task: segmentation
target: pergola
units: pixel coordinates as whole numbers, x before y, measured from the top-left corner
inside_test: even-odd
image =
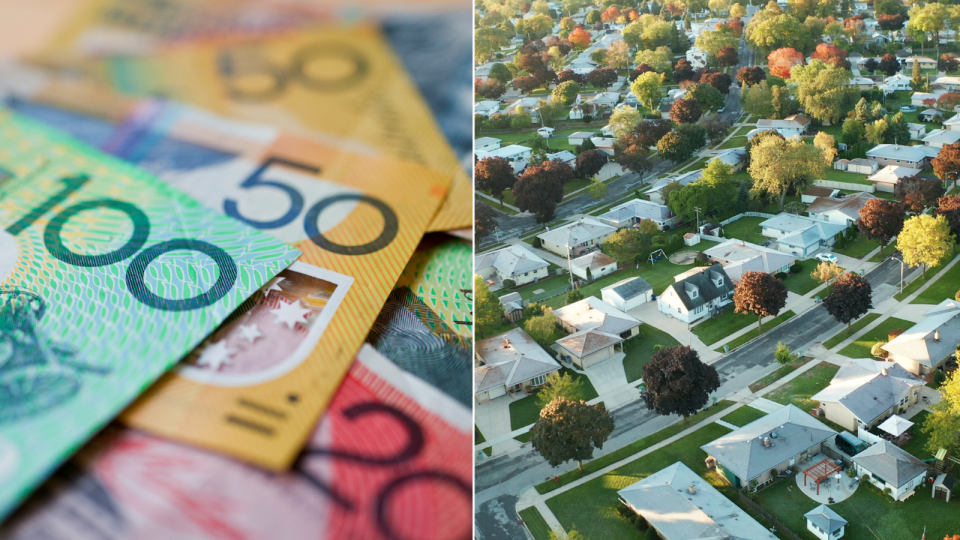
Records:
[[[824,458],[823,460],[804,470],[804,484],[806,487],[807,478],[809,477],[816,482],[817,488],[817,494],[819,494],[819,487],[821,482],[825,479],[841,470],[841,467],[829,458]]]

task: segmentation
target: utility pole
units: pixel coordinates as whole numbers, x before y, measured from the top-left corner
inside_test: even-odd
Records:
[[[701,233],[700,232],[699,225],[699,214],[702,210],[698,207],[695,207],[697,224],[696,229],[697,234]]]

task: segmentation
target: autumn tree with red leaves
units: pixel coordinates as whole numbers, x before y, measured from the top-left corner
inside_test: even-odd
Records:
[[[847,273],[837,279],[830,294],[823,301],[824,306],[828,313],[840,322],[847,325],[849,330],[852,322],[866,313],[873,308],[872,299],[872,287],[867,279],[859,274]]]
[[[940,180],[924,178],[919,176],[909,176],[901,179],[895,189],[895,195],[899,201],[903,203],[909,211],[920,213],[926,208],[934,205],[938,199],[944,195],[944,189]]]
[[[780,78],[789,79],[792,67],[803,63],[804,59],[804,55],[800,52],[790,47],[784,47],[771,52],[768,56],[768,63],[771,74]]]
[[[582,28],[578,28],[569,34],[568,39],[574,47],[576,49],[581,51],[590,46],[592,36],[590,33]]]
[[[960,238],[960,195],[955,194],[945,196],[938,199],[938,205],[936,209],[935,214],[940,216],[944,216],[947,221],[950,228],[951,232],[955,237]]]
[[[787,297],[787,290],[784,282],[765,272],[755,271],[748,271],[743,273],[734,293],[735,313],[750,313],[758,316],[758,325],[762,333],[762,318],[766,316],[776,316],[785,305]]]
[[[960,94],[951,92],[942,95],[937,99],[936,106],[937,109],[945,111],[954,111],[958,104],[960,106]]]
[[[475,183],[478,190],[487,191],[502,202],[504,191],[513,187],[517,179],[512,164],[504,158],[500,157],[492,157],[479,160],[475,165]]]
[[[615,6],[611,6],[601,13],[601,20],[606,23],[612,23],[616,21],[621,15],[620,9]]]
[[[939,152],[937,157],[932,160],[934,174],[944,182],[953,181],[955,186],[960,175],[960,142],[943,146]]]
[[[724,47],[719,50],[716,56],[718,64],[722,67],[729,67],[737,65],[739,61],[739,58],[737,49],[733,47]]]
[[[670,118],[675,122],[679,124],[692,123],[697,121],[702,115],[702,110],[699,102],[693,99],[677,99],[672,106],[670,112]]]
[[[875,239],[879,241],[881,256],[884,248],[892,238],[898,235],[902,229],[905,218],[905,206],[899,202],[876,198],[867,201],[859,213],[860,217],[858,224],[859,231],[866,239]]]
[[[850,69],[850,64],[847,60],[848,51],[839,48],[835,45],[822,43],[816,46],[815,52],[811,54],[811,58],[820,60],[827,64],[846,69]]]

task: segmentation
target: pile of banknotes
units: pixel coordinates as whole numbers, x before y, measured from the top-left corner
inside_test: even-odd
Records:
[[[470,5],[453,12],[441,2],[339,4],[297,0],[41,0],[0,5],[0,539],[459,539],[471,537],[472,494],[471,341],[472,298],[471,187],[464,165],[470,142]]]

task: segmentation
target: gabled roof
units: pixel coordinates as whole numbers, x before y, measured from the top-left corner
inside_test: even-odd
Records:
[[[921,169],[912,168],[903,166],[889,165],[880,170],[871,176],[867,177],[868,181],[890,184],[898,184],[902,178],[909,176],[914,176],[922,173]]]
[[[924,146],[908,146],[889,144],[880,144],[865,153],[869,157],[878,157],[888,159],[895,159],[906,160],[912,162],[919,162],[930,156],[928,147]]]
[[[621,94],[617,92],[603,92],[596,94],[587,101],[593,103],[600,104],[602,103],[605,104],[607,103],[614,104],[618,102]]]
[[[661,178],[652,185],[648,193],[659,192],[667,185],[675,181],[679,182],[681,186],[687,185],[701,178],[703,173],[702,169],[697,169],[699,170],[692,171],[676,176],[669,176]]]
[[[593,137],[595,134],[595,132],[576,132],[574,133],[569,135],[568,138],[578,138],[587,139]]]
[[[941,145],[953,144],[960,141],[960,131],[949,130],[945,129],[935,129],[928,134],[921,140],[926,144],[943,144]]]
[[[724,270],[731,279],[738,280],[743,273],[749,271],[759,271],[769,273],[775,273],[785,266],[791,265],[796,261],[796,257],[786,253],[736,239],[732,239],[704,251],[704,254],[721,263]]]
[[[500,102],[492,100],[485,100],[479,102],[475,104],[475,112],[481,112],[498,111],[500,108]]]
[[[960,112],[952,117],[944,121],[943,124],[945,126],[956,124],[960,124]]]
[[[569,162],[575,160],[577,156],[571,152],[566,150],[564,150],[559,152],[550,154],[546,154],[547,159],[551,161],[558,159],[565,162]]]
[[[523,308],[523,304],[522,297],[519,292],[512,292],[500,297],[499,299],[505,310],[505,311],[510,312],[524,309]]]
[[[818,214],[830,212],[839,212],[849,219],[856,221],[860,219],[860,211],[864,206],[868,200],[877,199],[874,195],[864,192],[857,192],[848,195],[841,199],[825,197],[819,197],[807,207],[808,214]]]
[[[677,462],[619,491],[618,496],[629,505],[665,538],[672,540],[775,540],[775,536],[701,477],[681,462]],[[689,493],[691,484],[695,493]]]
[[[953,300],[947,299],[925,314],[925,319],[886,344],[881,347],[890,353],[909,358],[929,368],[953,353],[960,342],[960,302]],[[940,340],[936,340],[938,330]]]
[[[614,227],[595,220],[591,218],[581,218],[580,220],[545,232],[537,235],[541,240],[545,240],[560,246],[564,246],[573,247],[585,242],[606,236],[616,231]]]
[[[557,344],[581,358],[588,355],[623,341],[619,336],[595,330],[584,330],[569,335],[556,341]]]
[[[477,270],[493,266],[500,274],[508,276],[514,276],[533,271],[549,266],[550,264],[525,247],[518,244],[509,246],[495,251],[479,254],[475,258],[475,266]]]
[[[887,483],[899,488],[911,481],[929,468],[922,461],[886,440],[881,439],[876,443],[853,457],[853,462],[875,475],[880,477]]]
[[[652,290],[652,286],[639,276],[627,278],[604,288],[600,291],[606,291],[610,290],[622,299],[626,301],[640,296],[644,294],[648,291]]]
[[[571,267],[589,267],[593,271],[598,270],[611,264],[616,264],[617,260],[601,252],[592,252],[571,260],[570,263]]]
[[[848,522],[828,506],[822,504],[804,515],[806,519],[830,535],[842,529]]]
[[[863,423],[869,424],[896,405],[913,387],[922,386],[923,382],[894,362],[876,361],[868,359],[854,359],[845,363],[831,381],[830,385],[809,398],[821,402],[835,402],[840,404]]]
[[[788,128],[799,129],[805,127],[810,123],[810,119],[803,115],[792,115],[782,119],[759,119],[756,124],[758,128]]]
[[[761,223],[761,227],[774,229],[785,233],[776,241],[785,245],[805,248],[819,241],[834,237],[847,228],[843,225],[830,223],[787,213],[782,213]]]
[[[487,146],[485,145],[501,142],[501,139],[490,137],[481,137],[474,140],[476,146]]]
[[[788,405],[701,447],[707,453],[715,458],[744,482],[751,480],[789,459],[831,437],[836,436],[836,432],[805,412],[793,405]],[[770,446],[764,446],[764,438],[770,438]],[[774,438],[771,433],[778,434]]]
[[[735,289],[733,283],[721,265],[717,264],[710,267],[705,267],[700,271],[693,273],[670,285],[666,290],[673,290],[688,311],[693,309],[725,294],[732,295]],[[722,285],[717,285],[718,280]]]
[[[609,334],[618,335],[640,325],[641,321],[625,313],[593,296],[591,296],[562,308],[556,309],[553,313],[563,322],[573,327],[578,331],[589,330],[598,330]]]
[[[476,153],[477,157],[481,159],[493,157],[497,157],[510,158],[532,152],[531,148],[525,146],[514,144],[505,146],[489,151],[477,151]]]
[[[516,328],[508,332],[477,342],[475,354],[487,364],[475,368],[475,394],[500,385],[511,386],[560,369],[560,365],[541,347],[520,328]]]
[[[650,219],[655,222],[661,223],[671,218],[673,214],[667,206],[644,200],[638,199],[633,199],[616,206],[609,211],[599,216],[599,219],[616,223],[621,223],[627,220],[635,218],[640,219]]]

